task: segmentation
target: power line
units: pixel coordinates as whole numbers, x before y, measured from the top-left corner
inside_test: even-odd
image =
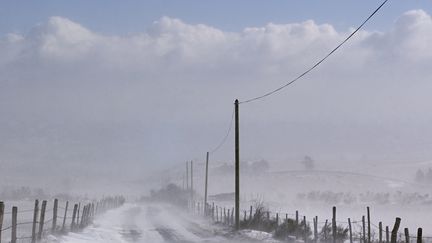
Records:
[[[301,74],[295,78],[284,85],[280,87],[262,95],[243,101],[239,102],[239,104],[247,103],[261,99],[271,95],[279,91],[292,84],[303,77],[314,69],[327,59],[330,56],[335,52],[343,45],[353,36],[371,19],[388,1],[389,0],[386,0],[381,3],[381,5],[372,12],[367,19],[363,21],[361,25],[360,25],[345,39],[337,46],[330,52],[311,67]]]
[[[227,140],[232,129],[234,117],[234,106],[233,108],[232,114],[231,116],[231,120],[228,128],[226,133],[224,137],[218,145],[208,153],[212,154],[222,147],[222,146]]]

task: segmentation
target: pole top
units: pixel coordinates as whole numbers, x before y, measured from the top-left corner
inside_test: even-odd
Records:
[[[239,103],[238,99],[236,99],[234,103],[237,104]]]

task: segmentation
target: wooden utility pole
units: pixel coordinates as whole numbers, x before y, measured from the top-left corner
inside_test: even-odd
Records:
[[[1,243],[1,237],[2,233],[4,216],[4,202],[2,201],[0,201],[0,243]]]
[[[186,163],[186,190],[189,190],[189,169],[188,160]]]
[[[337,233],[336,217],[336,208],[334,205],[333,210],[332,225],[332,229],[333,243],[336,243]]]
[[[194,198],[192,197],[194,196],[193,193],[194,195],[193,184],[193,161],[190,161],[190,186],[191,200],[192,202]]]
[[[207,209],[207,197],[208,193],[207,195],[208,189],[208,168],[209,156],[209,152],[207,152],[206,157],[206,165],[205,169],[206,167],[205,176],[205,187],[204,204],[204,211],[205,213],[203,214],[207,215],[208,210]]]
[[[368,233],[367,238],[368,236],[368,241],[366,242],[371,243],[371,226],[370,213],[370,209],[371,208],[367,207],[367,221],[368,219],[367,225],[368,229]]]
[[[240,167],[239,165],[240,161],[239,148],[239,102],[236,98],[235,103],[235,226],[236,230],[239,230],[239,221],[240,199],[240,188],[239,171]]]

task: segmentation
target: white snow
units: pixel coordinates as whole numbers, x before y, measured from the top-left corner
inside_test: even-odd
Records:
[[[139,204],[129,203],[117,209],[111,210],[96,219],[93,224],[85,229],[81,232],[71,233],[57,238],[52,236],[45,241],[50,242],[75,243],[95,242],[96,243],[149,242],[155,243],[162,242],[235,242],[241,241],[244,242],[244,236],[242,240],[225,238],[223,235],[228,233],[229,229],[214,225],[207,220],[198,216],[192,215],[184,211],[168,205],[146,204]],[[251,237],[255,236],[249,232]]]

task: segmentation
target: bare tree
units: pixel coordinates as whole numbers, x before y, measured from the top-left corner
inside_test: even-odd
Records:
[[[314,161],[310,156],[306,155],[301,163],[304,165],[306,170],[313,170],[315,167],[315,163]]]

